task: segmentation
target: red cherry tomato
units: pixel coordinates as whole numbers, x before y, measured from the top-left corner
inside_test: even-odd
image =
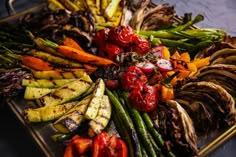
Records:
[[[121,48],[118,46],[114,44],[107,42],[105,43],[104,44],[103,53],[105,56],[106,57],[112,60],[115,60],[117,55],[121,53],[123,51],[122,48]]]
[[[104,46],[108,38],[108,34],[110,30],[107,28],[105,28],[101,30],[96,33],[94,37],[94,41],[98,48],[99,49],[98,54],[100,56],[104,57],[105,55],[103,53]]]
[[[115,44],[122,47],[128,46],[132,43],[134,39],[133,40],[134,36],[134,30],[129,26],[118,26],[111,28],[111,30],[109,32],[108,36],[108,40],[114,44]]]
[[[127,90],[131,90],[137,87],[137,86],[144,85],[147,81],[148,80],[146,76],[141,69],[136,66],[130,66],[125,73],[123,73],[121,77],[121,81],[123,89]]]
[[[139,86],[134,89],[131,93],[130,91],[129,99],[131,103],[136,109],[140,111],[147,112],[154,110],[158,103],[158,99],[157,90],[155,87],[147,85],[142,85],[144,86]]]
[[[134,36],[132,44],[133,45],[128,47],[128,51],[131,51],[136,52],[140,55],[144,54],[150,51],[150,45],[148,41],[148,40],[143,37],[138,36]]]
[[[117,80],[113,80],[109,79],[105,81],[106,87],[109,89],[114,90],[112,89],[117,89],[119,86],[119,81]]]

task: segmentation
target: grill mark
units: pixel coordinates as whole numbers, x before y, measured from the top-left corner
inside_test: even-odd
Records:
[[[75,78],[79,78],[78,77],[74,71],[72,71],[71,73]]]
[[[65,78],[64,74],[63,76],[64,73],[63,72],[59,72],[59,73],[64,80]]]
[[[97,126],[98,124],[97,128],[99,125],[100,127],[104,128],[105,127],[101,122],[94,120],[94,122]]]

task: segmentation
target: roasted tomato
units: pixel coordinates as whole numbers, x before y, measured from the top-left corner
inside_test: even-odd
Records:
[[[129,99],[131,103],[137,110],[145,112],[149,112],[153,110],[154,110],[158,103],[158,98],[157,89],[155,87],[151,86],[144,84],[146,85],[141,86],[137,86],[134,90],[131,91],[129,95]]]
[[[104,132],[103,132],[96,136],[93,142],[92,151],[93,157],[127,157],[128,155],[128,150],[126,144],[119,138],[115,135],[109,136],[108,133]]]
[[[148,41],[148,40],[143,37],[138,36],[134,36],[133,41],[131,45],[131,46],[128,47],[127,50],[130,51],[136,52],[140,55],[144,54],[150,51],[150,45]]]
[[[94,37],[94,41],[98,48],[98,55],[104,57],[105,55],[103,52],[105,43],[106,43],[108,38],[108,34],[110,30],[107,28],[105,28],[101,30],[96,33]]]
[[[125,73],[123,73],[121,77],[121,81],[123,89],[127,90],[131,90],[137,87],[137,86],[144,85],[147,81],[148,80],[146,76],[140,68],[136,66],[130,66]]]
[[[111,30],[109,32],[108,36],[108,40],[114,44],[118,45],[119,46],[124,47],[128,46],[133,42],[134,38],[134,30],[129,26],[118,26],[111,28]]]
[[[118,46],[114,44],[108,42],[104,43],[104,45],[103,52],[105,56],[106,57],[112,60],[115,60],[117,55],[121,53],[123,51],[122,48],[121,48]]]

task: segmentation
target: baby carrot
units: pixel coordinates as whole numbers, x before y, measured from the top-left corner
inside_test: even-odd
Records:
[[[88,53],[82,50],[80,50],[67,46],[62,46],[62,45],[57,47],[57,51],[63,55],[69,58],[77,60],[83,63],[86,63],[94,65],[105,66],[113,64],[117,64],[111,60],[101,57]]]
[[[53,69],[52,65],[48,62],[42,60],[38,58],[31,56],[23,56],[22,55],[21,60],[23,64],[24,65],[35,70],[41,71],[46,70],[51,70]]]
[[[73,39],[68,37],[65,37],[63,40],[63,44],[66,46],[68,46],[79,50],[83,50],[79,44]]]

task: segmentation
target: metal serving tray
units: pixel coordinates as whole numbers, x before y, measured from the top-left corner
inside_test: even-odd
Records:
[[[51,157],[58,157],[63,156],[64,148],[62,144],[54,141],[50,136],[57,132],[56,131],[53,127],[51,122],[47,122],[34,124],[29,124],[29,123],[25,121],[23,113],[24,109],[29,108],[29,107],[34,108],[38,107],[35,102],[31,101],[25,101],[22,96],[20,96],[13,99],[9,102],[9,106],[10,108],[14,113],[22,124],[29,132],[32,137],[41,149],[46,156]],[[200,157],[206,156],[224,143],[236,134],[236,123],[235,125],[229,128],[224,128],[221,130],[217,132],[215,132],[211,134],[207,137],[200,137],[198,145],[199,145],[199,156],[202,156]],[[38,5],[18,13],[0,20],[0,24],[7,22],[11,23],[12,22],[16,21],[17,19],[23,15],[28,12],[36,12],[46,6],[46,3],[42,3]],[[182,20],[180,17],[176,17],[173,19],[179,22]],[[192,28],[196,28],[198,27],[194,27]],[[153,6],[155,5],[154,3]]]

